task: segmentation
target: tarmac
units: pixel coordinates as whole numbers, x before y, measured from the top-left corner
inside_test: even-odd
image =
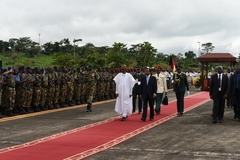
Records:
[[[185,113],[183,116],[174,118],[147,131],[121,143],[107,150],[98,153],[92,156],[86,158],[86,160],[147,160],[151,159],[162,160],[221,160],[240,159],[240,136],[239,121],[233,118],[234,114],[232,108],[225,108],[225,114],[223,123],[212,124],[211,119],[212,105],[213,103],[210,99],[210,101],[196,108]],[[6,117],[0,118],[0,149],[24,143],[69,130],[117,116],[119,115],[114,111],[115,99],[106,101],[93,103],[93,112],[86,112],[86,105],[82,105],[46,111],[12,117]],[[173,91],[169,91],[168,94],[169,101],[176,99]],[[190,90],[190,95],[201,91],[200,90],[193,87]],[[124,123],[127,125],[127,119]],[[140,121],[141,115],[140,114],[139,119]],[[164,106],[162,110],[163,113]]]

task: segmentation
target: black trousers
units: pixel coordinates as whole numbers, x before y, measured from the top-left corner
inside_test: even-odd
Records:
[[[134,93],[132,94],[133,108],[133,112],[137,111],[136,110],[136,99],[138,102],[138,111],[141,112],[142,112],[142,99],[141,99],[139,94],[138,93]]]
[[[183,113],[184,111],[184,98],[185,92],[176,91],[175,93],[177,101],[177,112],[179,113]]]
[[[234,95],[232,97],[232,103],[234,110],[235,116],[240,119],[240,90],[236,90]]]
[[[225,103],[225,99],[223,98],[224,94],[225,93],[223,93],[220,91],[219,91],[216,97],[213,98],[213,104],[214,102],[213,107],[213,120],[218,120],[216,119],[222,120],[224,115]]]
[[[145,119],[146,119],[147,115],[148,105],[149,102],[150,112],[150,118],[154,118],[154,99],[148,95],[147,96],[147,97],[143,99],[143,111],[142,118]]]

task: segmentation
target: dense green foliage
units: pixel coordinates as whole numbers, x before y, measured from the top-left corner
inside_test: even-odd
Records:
[[[159,53],[155,47],[149,42],[145,42],[137,44],[133,44],[128,49],[127,44],[118,42],[114,42],[113,46],[105,46],[97,47],[90,43],[88,43],[83,46],[78,46],[79,42],[72,44],[70,43],[69,39],[66,38],[57,42],[48,42],[40,46],[39,44],[31,40],[30,37],[24,37],[17,39],[9,39],[9,41],[4,41],[0,40],[0,57],[3,62],[3,67],[11,66],[16,67],[23,65],[28,66],[51,67],[55,65],[61,66],[72,67],[79,67],[84,66],[88,64],[92,64],[96,67],[104,67],[113,68],[120,67],[122,63],[130,67],[140,66],[147,67],[153,67],[159,65],[163,68],[169,68],[169,60],[171,55],[174,60],[176,65],[181,65],[184,69],[194,70],[198,69],[199,65],[196,59],[196,55],[193,51],[189,51],[183,54],[180,53],[177,55],[169,53]]]

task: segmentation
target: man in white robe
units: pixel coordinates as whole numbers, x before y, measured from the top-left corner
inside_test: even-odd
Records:
[[[135,80],[131,74],[126,72],[126,65],[125,65],[121,67],[121,72],[117,74],[113,80],[115,81],[116,85],[116,92],[115,92],[117,97],[115,106],[115,110],[118,114],[122,116],[122,117],[121,121],[125,121],[129,114],[130,115],[132,112],[133,107],[132,104],[132,89],[135,83]]]

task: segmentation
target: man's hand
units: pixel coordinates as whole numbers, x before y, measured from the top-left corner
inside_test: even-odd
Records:
[[[226,99],[228,98],[227,94],[225,94],[223,98]]]
[[[152,98],[156,98],[156,94],[154,93]]]

